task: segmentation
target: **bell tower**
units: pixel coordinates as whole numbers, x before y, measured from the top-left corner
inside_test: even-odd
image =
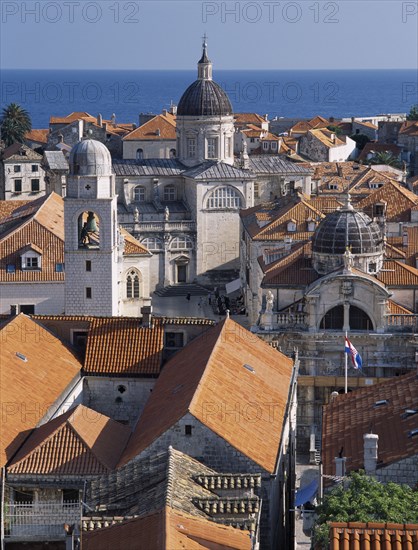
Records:
[[[65,234],[65,315],[119,316],[119,291],[118,284],[121,272],[121,260],[123,249],[123,240],[120,236],[117,223],[117,197],[115,189],[115,177],[112,173],[111,155],[105,145],[92,139],[85,139],[74,146],[70,154],[70,170],[67,186],[67,194],[64,200]]]

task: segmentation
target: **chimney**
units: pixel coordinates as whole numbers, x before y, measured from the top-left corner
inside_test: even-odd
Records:
[[[114,126],[116,126],[116,116],[114,112],[111,117],[111,124]]]
[[[355,117],[351,117],[351,123],[354,123],[355,121]]]
[[[152,328],[152,306],[144,306],[141,308],[142,320],[142,326],[148,328]]]
[[[102,115],[100,112],[97,116],[97,125],[100,127],[104,126],[103,125],[103,120]]]
[[[59,143],[63,143],[64,142],[64,138],[63,134],[60,133],[58,136]]]
[[[331,133],[331,140],[334,144],[336,139],[335,133]]]
[[[338,477],[344,477],[346,472],[346,457],[335,457],[334,462],[335,460],[335,475]]]
[[[264,116],[264,120],[267,121],[268,121],[268,114],[265,114]]]
[[[171,100],[170,107],[170,114],[175,115],[177,114],[177,105],[175,105]]]
[[[407,247],[408,245],[408,232],[406,231],[404,231],[402,237],[402,246]]]
[[[366,475],[372,476],[376,476],[376,472],[378,453],[378,442],[379,436],[376,434],[364,434],[363,438],[364,440],[364,467]]]
[[[339,393],[337,391],[333,391],[330,396],[330,402],[332,402],[338,397]]]
[[[162,111],[162,115],[166,117],[168,113],[167,109],[163,109]]]

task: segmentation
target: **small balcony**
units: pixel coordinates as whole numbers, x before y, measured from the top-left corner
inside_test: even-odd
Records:
[[[81,503],[78,501],[64,503],[50,502],[33,503],[33,502],[6,503],[4,515],[4,532],[5,540],[10,542],[15,541],[37,541],[64,540],[65,536],[64,529],[64,524],[79,524],[81,516]]]

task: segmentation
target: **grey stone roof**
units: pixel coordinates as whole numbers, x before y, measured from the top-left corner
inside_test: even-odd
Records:
[[[261,485],[261,474],[226,474],[218,473],[182,452],[169,447],[168,451],[141,458],[128,464],[116,472],[97,477],[88,483],[86,489],[86,501],[95,518],[100,512],[105,515],[132,516],[144,516],[167,506],[194,516],[236,525],[242,525],[249,521],[249,515],[259,510],[259,498],[257,494]],[[216,517],[219,514],[223,515],[228,509],[229,522]],[[251,489],[253,497],[247,496]],[[221,496],[224,490],[228,496]]]
[[[254,179],[255,174],[248,170],[242,170],[223,162],[211,161],[207,161],[197,166],[189,169],[183,173],[184,176],[195,179],[202,180],[210,179],[211,180],[222,179],[220,180],[229,179]]]
[[[233,112],[231,103],[226,93],[217,83],[212,80],[199,79],[192,83],[183,94],[178,104],[177,111],[177,116],[223,116],[232,115]]]
[[[353,254],[363,254],[379,252],[383,252],[383,239],[379,226],[369,218],[366,214],[356,211],[350,206],[327,215],[325,219],[319,225],[313,237],[313,243],[312,248],[313,252],[332,254],[344,254],[348,245]]]
[[[69,169],[68,163],[62,151],[44,151],[44,160],[48,168],[52,170],[59,170],[64,171]]]
[[[104,144],[94,139],[85,139],[76,144],[71,150],[69,162],[71,174],[84,176],[93,175],[111,175],[111,164],[112,162],[110,152]]]
[[[118,176],[174,176],[181,175],[186,169],[177,159],[144,159],[142,160],[118,159],[113,161],[113,169],[117,177]]]
[[[29,147],[23,144],[17,142],[4,149],[0,152],[0,156],[2,160],[6,160],[12,162],[39,161],[42,159],[42,155],[41,155]]]
[[[268,173],[269,174],[284,174],[307,175],[313,174],[313,170],[281,158],[278,156],[270,156],[266,155],[254,156],[249,156],[250,163],[249,166],[252,171],[258,174]]]

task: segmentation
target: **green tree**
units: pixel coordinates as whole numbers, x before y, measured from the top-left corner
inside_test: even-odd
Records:
[[[331,125],[327,126],[327,129],[336,134],[336,136],[338,136],[342,134],[342,129],[340,126],[334,125]]]
[[[402,168],[402,163],[390,152],[385,151],[381,151],[376,153],[374,157],[370,160],[370,164],[376,165],[379,164],[385,164],[392,167],[397,168]]]
[[[408,121],[418,121],[418,104],[412,105],[409,113],[406,118],[407,118]]]
[[[0,120],[1,130],[1,138],[5,143],[6,146],[12,145],[13,143],[18,142],[23,143],[24,135],[31,130],[32,126],[29,113],[19,105],[15,103],[11,103],[3,109]]]
[[[351,521],[364,522],[370,521],[374,522],[413,523],[418,523],[418,491],[412,489],[408,486],[391,483],[384,484],[380,483],[373,478],[366,476],[362,470],[360,473],[351,473],[345,486],[341,484],[334,488],[324,497],[323,502],[317,509],[317,518],[314,530],[314,544],[323,549],[328,548],[329,540],[329,531],[328,522],[347,522]]]
[[[357,149],[362,150],[367,143],[371,141],[369,137],[367,135],[359,133],[360,134],[355,134],[350,136],[350,138],[356,142]]]

